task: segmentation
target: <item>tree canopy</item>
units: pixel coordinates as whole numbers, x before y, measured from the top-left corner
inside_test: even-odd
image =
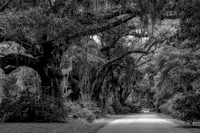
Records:
[[[55,98],[58,103],[58,107],[63,108],[66,101],[94,101],[101,109],[103,113],[109,112],[109,107],[113,107],[115,111],[121,113],[140,106],[159,107],[180,93],[185,93],[189,91],[198,92],[199,66],[199,14],[198,16],[200,2],[197,0],[97,0],[1,0],[0,5],[0,68],[8,75],[19,67],[24,66],[31,68],[39,75],[41,82],[41,96],[49,96]]]

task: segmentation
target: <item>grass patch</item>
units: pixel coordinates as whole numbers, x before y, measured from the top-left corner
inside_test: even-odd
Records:
[[[97,133],[98,130],[104,126],[106,125],[102,123],[97,123],[93,124],[78,122],[71,122],[69,123],[0,123],[0,132],[3,133]]]

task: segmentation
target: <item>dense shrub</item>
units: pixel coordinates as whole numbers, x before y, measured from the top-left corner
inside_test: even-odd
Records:
[[[38,96],[26,91],[22,91],[24,92],[21,92],[21,97],[15,101],[8,99],[3,99],[3,100],[0,106],[0,117],[1,121],[6,122],[56,122],[63,121],[65,120],[65,116],[67,116],[66,112],[57,104],[56,99],[48,96],[38,97]]]
[[[180,93],[176,94],[172,100],[173,104],[172,108],[174,111],[173,115],[180,119],[185,121],[191,124],[195,121],[199,121],[200,119],[200,92],[189,92],[185,93]]]
[[[69,112],[69,116],[73,115],[72,114],[71,112],[74,112],[78,110],[82,109],[81,106],[74,102],[68,101],[64,103],[64,108]]]
[[[131,113],[131,108],[125,105],[126,106],[122,106],[119,102],[114,102],[112,105],[113,108],[116,114],[126,114]]]
[[[161,112],[167,114],[168,114],[172,115],[173,114],[172,105],[173,105],[172,100],[169,100],[164,103],[165,104],[160,105],[158,109],[160,113]]]
[[[110,114],[115,114],[115,112],[113,108],[114,107],[108,107],[107,111],[109,115]]]
[[[126,114],[130,113],[131,109],[127,107],[125,107],[125,106],[120,109],[120,114]]]
[[[79,110],[76,112],[74,112],[73,117],[77,118],[81,118],[87,120],[88,122],[92,122],[95,118],[95,117],[94,113],[90,110],[86,108],[82,108],[84,109]]]
[[[172,99],[167,101],[167,102],[163,104],[159,107],[159,111],[163,113],[169,114],[174,117],[182,120],[191,124],[196,121],[199,121],[200,119],[200,92],[188,92],[186,93],[179,93],[175,95],[174,95]]]
[[[130,113],[136,113],[140,111],[140,107],[132,103],[126,103],[126,105],[125,103],[126,107],[130,108]]]
[[[94,119],[99,117],[98,111],[100,114],[100,110],[97,107],[95,103],[89,102],[82,102],[80,103],[68,101],[64,103],[65,110],[69,111],[68,112],[70,117],[74,118],[78,118],[86,120],[89,122],[93,121]]]
[[[113,108],[116,114],[120,114],[121,112],[122,105],[118,102],[114,102],[112,105]]]
[[[96,119],[97,118],[101,117],[101,111],[97,106],[97,104],[91,101],[84,101],[86,102],[82,102],[78,103],[83,107],[81,108],[86,108],[94,113]]]

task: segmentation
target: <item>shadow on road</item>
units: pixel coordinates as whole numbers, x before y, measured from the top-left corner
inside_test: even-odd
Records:
[[[200,129],[200,126],[194,126],[196,125],[192,126],[189,126],[185,125],[187,126],[182,126],[179,128],[193,128]]]

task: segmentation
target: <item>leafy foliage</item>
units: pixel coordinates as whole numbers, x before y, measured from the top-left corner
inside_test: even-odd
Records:
[[[46,96],[47,97],[40,97],[29,92],[25,91],[23,91],[22,93],[21,91],[21,96],[18,100],[14,101],[12,101],[8,98],[3,99],[1,104],[0,107],[1,112],[0,113],[1,114],[0,117],[1,121],[6,122],[55,122],[64,121],[66,116],[67,116],[66,112],[62,109],[59,106],[54,98]]]
[[[126,107],[130,108],[130,113],[138,113],[140,111],[140,107],[139,106],[129,102],[127,102],[126,105]]]
[[[172,108],[174,111],[175,116],[191,124],[196,121],[199,121],[200,119],[200,93],[198,92],[190,92],[188,93],[180,93],[174,96],[174,98],[172,100],[173,103],[171,104],[173,105]]]
[[[180,33],[181,37],[189,39],[191,39],[192,42],[192,39],[199,39],[200,35],[199,37],[199,31],[200,27],[199,23],[200,21],[200,17],[198,13],[200,10],[198,7],[200,6],[200,1],[196,0],[191,1],[187,0],[182,3],[180,1],[181,5],[179,7],[179,11],[182,12],[181,16],[182,20],[181,27],[181,31]],[[197,45],[195,46],[193,47],[200,47]]]
[[[5,76],[1,78],[1,84],[2,98],[7,98],[14,101],[17,99],[19,99],[21,96],[21,92],[26,91],[27,91],[34,94],[41,94],[40,87],[40,77],[33,69],[26,67],[20,67],[11,72],[9,75],[5,75]]]
[[[115,112],[113,108],[114,107],[108,107],[107,110],[108,114],[115,114]]]
[[[55,15],[48,15],[43,8],[38,7],[36,8],[30,8],[29,10],[21,11],[10,10],[0,15],[0,21],[1,19],[0,25],[2,32],[1,30],[1,35],[6,37],[15,36],[16,41],[19,41],[19,43],[23,42],[23,40],[27,40],[32,43],[41,41],[42,35],[47,34],[50,38],[54,38],[55,37],[65,29],[69,28],[69,26],[71,30],[74,30],[71,26],[75,23],[70,20],[66,18],[59,18]],[[69,23],[66,25],[64,24]]]
[[[179,93],[175,94],[172,98],[168,100],[163,104],[159,107],[159,111],[162,111],[160,112],[165,113],[171,115],[176,118],[180,119],[190,124],[192,124],[192,123],[200,120],[200,116],[199,112],[200,108],[199,97],[200,96],[199,92],[191,91],[192,92],[183,93]]]
[[[97,107],[95,103],[89,102],[76,103],[74,102],[65,102],[64,106],[67,111],[68,111],[69,117],[83,119],[89,121],[87,122],[91,122],[96,118],[100,117],[100,111],[98,107]]]

